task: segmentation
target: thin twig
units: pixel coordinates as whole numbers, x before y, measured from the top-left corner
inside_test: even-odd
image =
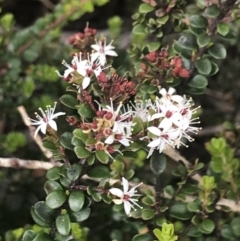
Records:
[[[35,137],[34,138],[35,133],[35,129],[32,125],[31,127],[30,124],[29,117],[24,107],[22,106],[18,106],[17,109],[21,116],[23,121],[25,124],[29,129],[30,135],[39,147],[45,156],[49,159],[51,159],[53,156],[51,152],[43,146],[43,144],[40,136],[38,135]]]
[[[70,11],[69,11],[64,15],[63,15],[54,22],[49,25],[45,30],[43,30],[37,34],[37,36],[30,39],[26,44],[22,46],[18,49],[17,54],[21,54],[25,52],[35,41],[36,40],[38,40],[42,38],[48,34],[50,30],[51,30],[57,27],[69,17],[74,13],[78,11],[81,7],[81,6],[87,2],[87,0],[83,0],[79,2],[78,8],[77,9],[75,5]]]
[[[173,148],[168,145],[167,145],[165,149],[164,148],[163,153],[170,157],[172,159],[177,162],[181,162],[180,161],[184,163],[184,165],[188,168],[192,166],[192,164],[186,159],[182,156],[180,154],[177,150]],[[194,180],[195,180],[199,183],[203,182],[202,181],[201,176],[198,174],[196,174],[190,177]]]
[[[13,157],[9,158],[6,158],[0,157],[0,165],[1,167],[10,168],[14,168],[18,169],[22,168],[27,169],[39,169],[48,170],[53,167],[63,165],[59,162],[51,163],[42,161],[32,160],[25,160]]]
[[[45,7],[52,11],[54,10],[55,6],[51,1],[47,0],[39,0]]]

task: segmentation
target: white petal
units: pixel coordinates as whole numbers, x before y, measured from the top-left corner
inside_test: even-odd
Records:
[[[161,141],[161,138],[158,138],[154,140],[147,145],[147,146],[153,148],[151,147],[156,147],[160,145]]]
[[[36,137],[39,131],[42,126],[43,125],[39,125],[36,130],[34,136],[35,137]]]
[[[123,192],[126,193],[127,192],[129,188],[129,184],[128,180],[123,177],[122,178]]]
[[[123,203],[124,201],[124,209],[126,214],[129,215],[131,210],[131,204],[127,201],[124,200]]]
[[[161,88],[159,92],[162,96],[166,96],[167,92],[165,88]]]
[[[97,51],[96,53],[92,53],[91,56],[92,61],[94,62],[100,55]]]
[[[148,159],[153,153],[155,149],[156,148],[150,148],[147,158]]]
[[[51,118],[52,119],[54,119],[58,117],[59,116],[67,114],[64,112],[59,112],[54,114],[53,114]]]
[[[72,68],[70,68],[64,71],[64,76],[63,74],[64,78],[67,78],[73,71],[74,73],[74,69]]]
[[[171,95],[175,92],[175,89],[171,87],[170,87],[168,91],[168,94]]]
[[[156,113],[152,115],[150,120],[152,121],[152,120],[160,118],[164,116],[162,113]]]
[[[113,202],[118,205],[121,204],[122,204],[123,200],[121,199],[112,199]]]
[[[82,88],[85,89],[89,86],[90,82],[91,79],[89,77],[85,77],[83,80],[82,84]]]
[[[184,99],[182,96],[178,95],[173,95],[171,98],[174,102],[179,103],[181,103]]]
[[[92,47],[91,48],[98,52],[100,51],[100,46],[98,44],[94,44],[90,46]]]
[[[57,125],[55,121],[54,120],[50,120],[48,123],[50,127],[56,131],[57,131]]]
[[[125,139],[118,140],[121,144],[125,146],[129,146],[130,145],[130,141],[129,140],[125,138]]]
[[[40,125],[41,132],[44,134],[46,134],[47,124],[48,123],[44,123]]]
[[[159,152],[161,153],[163,150],[165,146],[165,142],[163,138],[162,140],[159,147]]]
[[[164,132],[165,132],[169,130],[172,126],[172,121],[168,119],[170,118],[164,118],[161,122],[158,127],[160,130],[162,127],[163,131]]]
[[[115,51],[111,50],[107,50],[109,51],[105,51],[105,55],[114,56],[118,56],[118,55]]]
[[[104,143],[108,144],[112,144],[114,141],[114,135],[113,134],[109,136],[104,142]]]
[[[108,190],[110,191],[109,192],[115,196],[122,198],[123,196],[124,195],[122,190],[118,188],[112,188]]]
[[[146,128],[148,129],[148,131],[157,136],[160,136],[161,135],[161,131],[156,127],[153,126],[151,127]]]

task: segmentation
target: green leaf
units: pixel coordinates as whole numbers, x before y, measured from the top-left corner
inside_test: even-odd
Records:
[[[61,190],[57,190],[52,192],[46,197],[46,205],[51,208],[54,209],[58,208],[63,205],[63,204],[66,200],[67,198],[66,194],[62,191]]]
[[[208,80],[206,79],[207,78],[201,75],[195,75],[193,79],[192,78],[188,84],[190,87],[197,88],[201,88],[199,89],[206,87],[208,84]]]
[[[178,44],[183,48],[190,50],[195,50],[197,47],[196,36],[193,34],[189,32],[190,33],[183,33],[179,39],[178,40]]]
[[[77,212],[71,212],[69,213],[71,221],[74,222],[81,222],[87,219],[88,219],[88,218],[90,214],[91,209],[89,208],[85,208],[87,209],[83,209]]]
[[[48,194],[55,190],[62,190],[62,186],[57,182],[52,180],[47,180],[49,181],[46,181],[44,185],[44,189],[46,193],[47,194]]]
[[[40,233],[31,241],[52,241],[52,240],[48,234],[43,232],[41,233]]]
[[[78,114],[85,119],[92,118],[95,116],[95,112],[90,108],[91,107],[85,104],[81,104],[78,108]]]
[[[132,239],[132,241],[152,241],[152,236],[150,234],[146,233],[144,234],[139,234],[135,235]]]
[[[60,142],[63,147],[70,150],[73,150],[74,147],[73,146],[71,143],[72,137],[73,139],[73,134],[69,132],[64,132],[60,137]]]
[[[86,158],[91,155],[91,152],[88,150],[83,146],[77,146],[79,147],[74,147],[74,152],[76,153],[77,157],[81,159],[82,158]]]
[[[233,231],[230,226],[231,225],[226,225],[228,224],[224,225],[221,227],[221,235],[224,239],[234,241],[238,240],[237,239],[233,232]],[[238,228],[239,230],[239,225]]]
[[[219,70],[219,68],[217,64],[211,61],[212,67],[211,73],[209,75],[211,76],[216,74]]]
[[[75,129],[73,132],[74,137],[75,137],[81,140],[85,143],[86,139],[87,141],[88,135],[82,131],[82,129]]]
[[[79,164],[76,163],[72,165],[68,168],[67,169],[67,177],[72,181],[74,181],[78,179],[82,170],[82,166]]]
[[[26,230],[23,235],[22,240],[23,241],[31,241],[35,238],[36,234],[33,230]]]
[[[187,205],[187,209],[191,212],[199,212],[200,211],[200,207],[199,204],[193,201],[193,202],[188,203]]]
[[[200,225],[199,226],[199,230],[203,233],[208,234],[212,233],[215,227],[215,225],[213,221],[209,219],[204,219]]]
[[[57,149],[56,145],[52,142],[47,140],[44,140],[43,145],[44,147],[52,151],[56,151]]]
[[[49,224],[49,227],[53,221],[54,210],[48,207],[44,201],[40,201],[38,202],[34,205],[34,209],[36,214],[40,218]]]
[[[199,47],[201,48],[207,46],[211,41],[210,37],[205,33],[200,34],[197,38],[197,42]]]
[[[151,52],[158,50],[161,45],[161,43],[159,42],[152,42],[147,44],[147,47],[150,53]]]
[[[207,19],[200,15],[192,15],[189,20],[190,21],[190,25],[196,28],[205,28],[208,24]]]
[[[97,159],[102,163],[107,164],[109,160],[109,155],[103,150],[99,150],[95,152]]]
[[[110,171],[108,167],[106,166],[97,166],[95,167],[88,172],[88,176],[92,178],[106,178],[110,177]]]
[[[240,221],[240,217],[235,217],[231,222],[231,226],[230,224],[232,231],[233,229],[233,233],[238,237],[240,237],[240,225],[239,227]]]
[[[206,58],[202,58],[200,59],[195,62],[195,66],[197,69],[199,73],[199,74],[208,75],[210,74],[212,69],[212,65],[210,61],[208,61],[210,60]]]
[[[225,36],[229,33],[230,29],[229,25],[225,23],[218,23],[217,28],[218,33],[222,35],[223,36]]]
[[[167,164],[166,160],[166,156],[163,154],[159,154],[159,152],[155,151],[151,157],[150,162],[150,166],[153,172],[158,175],[162,173],[165,169]]]
[[[50,225],[49,221],[46,221],[44,220],[36,214],[35,209],[36,208],[32,207],[30,213],[31,211],[31,215],[35,223],[42,227],[48,227],[46,228],[50,227]]]
[[[142,202],[147,205],[149,206],[153,206],[155,203],[155,198],[152,196],[144,196],[146,197],[142,198]]]
[[[226,49],[223,44],[217,43],[215,44],[211,47],[208,49],[208,52],[213,58],[218,59],[222,59],[226,58],[227,53],[226,50]]]
[[[141,24],[138,24],[134,26],[132,30],[132,33],[138,35],[146,34],[145,30],[145,26]]]
[[[148,4],[144,3],[140,5],[139,8],[139,12],[142,13],[147,13],[153,11],[155,8]]]
[[[186,204],[178,203],[180,204],[174,204],[170,209],[170,216],[171,216],[178,219],[183,220],[187,220],[191,218],[192,216],[192,215],[188,210]]]
[[[70,209],[74,212],[77,212],[81,210],[84,204],[85,199],[85,195],[84,194],[82,191],[76,190],[78,191],[72,191],[69,197],[69,200],[68,201]]]
[[[143,220],[148,220],[154,218],[155,214],[154,210],[147,209],[143,209],[142,211],[142,215],[141,216]]]
[[[76,109],[76,106],[78,103],[77,99],[71,95],[67,94],[66,94],[62,96],[61,95],[60,101],[62,104],[70,108],[75,109]]]
[[[56,180],[60,178],[60,168],[58,167],[52,167],[52,168],[48,170],[46,175],[47,179],[52,180]]]
[[[215,4],[211,6],[206,8],[206,9],[204,13],[205,16],[209,18],[214,18],[218,17],[221,11],[220,10],[216,4]]]
[[[71,224],[70,219],[68,214],[61,214],[63,215],[59,215],[56,219],[56,227],[58,232],[62,235],[68,235],[70,232],[71,228]]]
[[[23,56],[24,59],[29,62],[33,62],[37,59],[39,55],[38,51],[33,50],[35,49],[29,48],[31,49],[26,49],[28,50],[24,51]]]

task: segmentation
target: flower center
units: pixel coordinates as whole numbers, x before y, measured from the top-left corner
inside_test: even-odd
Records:
[[[123,197],[123,198],[125,201],[129,201],[130,197],[130,196],[125,194]]]

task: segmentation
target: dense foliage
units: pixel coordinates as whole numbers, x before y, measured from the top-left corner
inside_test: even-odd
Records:
[[[0,74],[2,78],[1,93],[1,118],[2,134],[0,147],[2,151],[1,166],[27,169],[21,172],[2,171],[2,184],[9,178],[9,186],[19,188],[12,180],[30,186],[19,203],[27,202],[31,207],[29,211],[24,205],[21,210],[30,214],[32,218],[15,225],[22,228],[7,231],[8,225],[1,227],[5,220],[4,211],[0,211],[0,227],[4,240],[42,241],[107,240],[159,241],[190,240],[196,241],[239,240],[240,236],[239,196],[240,190],[238,109],[239,103],[234,107],[226,102],[230,92],[233,105],[239,102],[237,75],[232,73],[239,61],[231,48],[237,49],[238,43],[239,6],[236,0],[215,1],[199,0],[189,2],[184,0],[143,0],[133,15],[133,26],[128,50],[118,48],[121,38],[121,19],[116,16],[108,21],[109,35],[104,36],[88,22],[83,31],[73,34],[66,45],[59,41],[61,29],[67,21],[79,18],[83,13],[94,10],[94,4],[103,5],[106,1],[84,1],[62,0],[53,12],[38,20],[28,29],[15,31],[12,14],[4,14],[0,20],[2,28]],[[11,197],[0,199],[1,207],[12,207]],[[223,102],[232,108],[230,114],[219,115],[217,111],[224,111]],[[27,134],[22,132],[24,125],[19,123],[19,117],[28,125]],[[207,95],[217,97],[220,103],[209,102]],[[13,208],[11,218],[19,220]],[[44,179],[35,181],[37,177],[43,175]],[[28,169],[35,169],[34,176]],[[36,117],[31,113],[36,108]],[[111,42],[110,35],[117,40]],[[30,120],[23,106],[27,108]],[[35,192],[44,189],[45,193]]]

